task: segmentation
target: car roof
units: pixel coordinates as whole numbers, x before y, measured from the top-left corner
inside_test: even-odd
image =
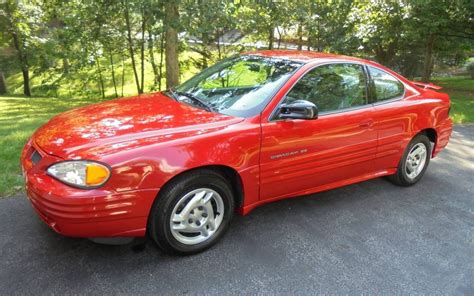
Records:
[[[370,61],[358,58],[342,55],[327,53],[317,52],[298,50],[260,50],[258,51],[244,52],[243,55],[254,55],[267,57],[271,57],[285,59],[299,62],[306,63],[312,62],[320,60],[335,60],[333,61],[339,60],[354,61],[358,62],[371,63]]]

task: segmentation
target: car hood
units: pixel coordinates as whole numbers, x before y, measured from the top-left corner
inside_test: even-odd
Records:
[[[146,143],[175,139],[224,127],[241,121],[244,119],[206,111],[178,102],[160,93],[113,100],[84,107],[65,112],[56,116],[36,131],[33,137],[34,143],[46,153],[63,158],[83,158],[87,151],[93,151],[93,156],[119,150],[123,147],[140,146]]]

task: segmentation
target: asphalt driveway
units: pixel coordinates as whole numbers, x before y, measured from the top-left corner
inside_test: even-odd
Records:
[[[456,128],[448,148],[432,161],[426,174],[420,183],[410,188],[401,188],[379,179],[305,197],[278,202],[258,208],[246,217],[236,217],[229,232],[219,244],[207,252],[189,257],[173,257],[162,254],[151,242],[142,245],[108,246],[95,244],[87,240],[61,237],[48,229],[36,216],[24,196],[0,199],[0,295],[23,294],[152,294],[312,294],[316,293],[333,294],[457,294],[474,295],[474,125]]]

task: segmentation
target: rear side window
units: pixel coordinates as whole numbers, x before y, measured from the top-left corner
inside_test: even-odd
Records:
[[[375,95],[375,101],[377,102],[394,99],[401,98],[404,94],[404,86],[398,79],[384,71],[371,67],[369,67],[369,72],[373,82],[373,88]]]

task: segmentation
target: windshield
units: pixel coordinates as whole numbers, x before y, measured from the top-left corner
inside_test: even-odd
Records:
[[[176,88],[176,91],[172,93],[176,99],[203,108],[228,115],[243,117],[250,117],[259,114],[268,102],[282,85],[302,64],[298,62],[281,59],[256,56],[239,56],[222,61],[203,71]]]

